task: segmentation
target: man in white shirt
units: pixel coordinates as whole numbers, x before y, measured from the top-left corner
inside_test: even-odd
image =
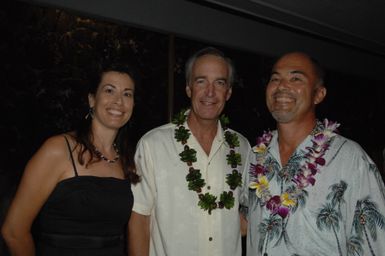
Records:
[[[231,97],[234,71],[231,61],[219,50],[209,47],[198,52],[191,57],[186,64],[186,92],[191,101],[190,109],[179,113],[172,122],[152,130],[143,136],[139,142],[135,158],[138,173],[141,177],[141,182],[133,187],[135,201],[129,225],[129,251],[131,256],[149,255],[154,256],[206,256],[232,256],[241,255],[241,241],[239,203],[242,181],[245,160],[250,148],[248,141],[240,134],[228,128],[228,118],[220,118],[226,102]]]

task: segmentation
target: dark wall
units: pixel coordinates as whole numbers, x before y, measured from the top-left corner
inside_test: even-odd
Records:
[[[316,29],[311,34],[296,28],[295,24],[282,20],[283,16],[278,18],[278,23],[283,22],[288,26],[281,26],[268,21],[276,20],[266,8],[258,8],[258,1],[194,0],[94,0],[90,1],[68,0],[22,0],[27,2],[36,3],[62,8],[80,13],[117,21],[132,26],[136,26],[163,33],[170,33],[184,38],[188,38],[203,42],[225,46],[236,49],[242,49],[247,52],[269,56],[278,56],[287,51],[300,50],[305,50],[318,59],[327,67],[342,72],[362,74],[368,77],[376,77],[385,82],[385,62],[384,51],[382,55],[368,53],[374,51],[363,51],[349,45],[355,43],[355,37],[351,35],[352,41],[347,43],[338,43],[333,34],[338,33],[337,38],[343,35],[335,31],[331,35],[324,37],[315,36],[325,32]],[[228,8],[220,8],[219,6],[227,2]],[[230,9],[237,9],[241,10],[237,12],[228,11]],[[218,4],[207,4],[212,1]],[[323,25],[315,27],[320,29]],[[350,39],[344,38],[342,42]]]

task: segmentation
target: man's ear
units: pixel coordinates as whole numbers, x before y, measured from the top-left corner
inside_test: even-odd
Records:
[[[230,87],[227,92],[226,97],[226,101],[229,100],[232,94],[232,87]]]
[[[186,93],[189,98],[191,98],[191,92],[192,94],[191,89],[191,88],[187,83],[185,88],[186,92]]]
[[[327,89],[322,85],[317,88],[316,89],[315,95],[314,98],[314,104],[316,105],[322,102],[324,99],[327,93]]]

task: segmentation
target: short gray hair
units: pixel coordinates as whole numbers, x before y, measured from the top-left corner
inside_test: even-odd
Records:
[[[229,81],[230,88],[233,84],[235,79],[235,69],[231,59],[226,56],[223,52],[213,47],[207,47],[198,51],[189,58],[186,63],[185,68],[186,83],[189,84],[191,77],[192,73],[192,69],[194,64],[198,58],[207,55],[211,55],[216,56],[221,58],[227,63],[229,72],[228,76],[229,80],[228,83]]]

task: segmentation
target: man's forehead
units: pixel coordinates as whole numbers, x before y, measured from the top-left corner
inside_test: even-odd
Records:
[[[284,74],[301,74],[305,75],[309,73],[309,71],[300,67],[283,67],[281,68],[277,67],[279,68],[274,68],[271,73],[272,75],[277,74],[277,75]]]
[[[277,73],[286,73],[295,74],[297,73],[306,74],[314,71],[314,67],[310,59],[305,55],[296,54],[292,54],[290,55],[286,55],[282,57],[277,61],[272,70],[272,74]]]
[[[217,72],[219,71],[227,73],[229,72],[229,68],[228,65],[224,59],[220,57],[213,55],[205,55],[200,57],[195,61],[195,62],[192,69],[192,73],[195,74],[199,73],[202,74],[209,74],[213,72]]]

